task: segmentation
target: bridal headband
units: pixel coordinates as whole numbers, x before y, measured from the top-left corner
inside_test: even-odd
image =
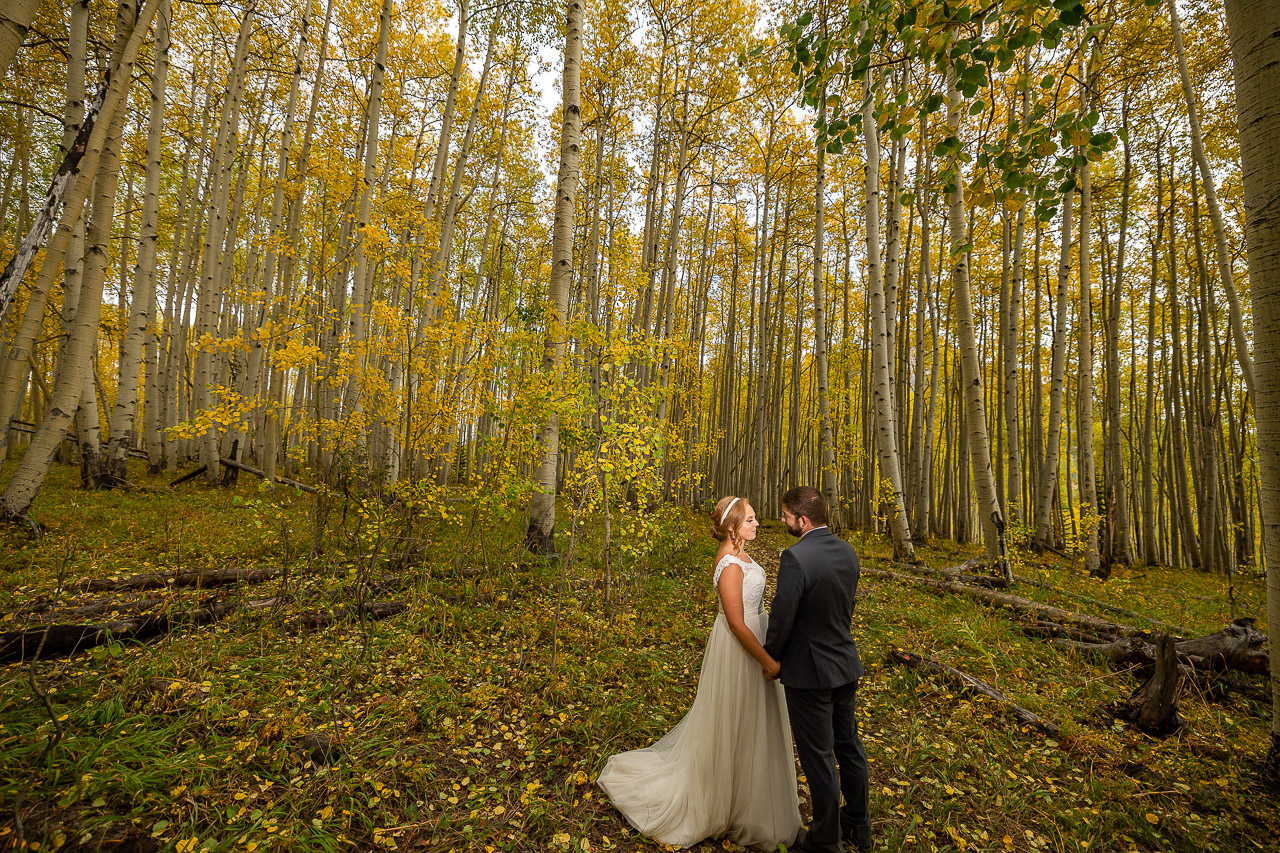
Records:
[[[728,514],[736,503],[741,499],[737,497],[734,497],[722,513],[719,523],[723,524]]]

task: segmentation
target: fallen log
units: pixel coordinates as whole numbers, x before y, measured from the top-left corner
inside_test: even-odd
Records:
[[[176,587],[193,587],[202,588],[242,582],[259,583],[282,575],[282,569],[220,569],[216,570],[196,570],[172,574],[158,573],[147,573],[116,579],[82,579],[74,585],[80,591],[106,591]]]
[[[173,487],[189,481],[199,476],[207,471],[207,465],[202,465],[194,470],[171,481],[169,485]]]
[[[149,598],[133,601],[113,599],[75,607],[51,611],[47,607],[38,618],[42,620],[49,620],[61,618],[93,616],[114,613],[123,613],[127,611],[130,615],[140,615],[163,604],[166,599],[158,598]]]
[[[1149,623],[1161,631],[1180,636],[1188,636],[1196,633],[1190,629],[1164,622],[1153,617],[1094,598],[1077,593],[1031,578],[1016,577],[1015,582],[1023,583],[1073,599],[1112,613],[1129,618],[1135,618]]]
[[[86,625],[52,624],[38,628],[14,630],[0,634],[0,662],[50,658],[68,655],[112,641],[121,642],[137,642],[167,633],[177,626],[199,626],[217,623],[236,608],[229,602],[218,602],[178,614],[150,614],[127,619]]]
[[[1178,654],[1189,657],[1203,659],[1212,670],[1231,669],[1255,673],[1269,672],[1269,654],[1261,648],[1267,641],[1267,637],[1255,628],[1256,620],[1250,616],[1234,621],[1219,632],[1202,637],[1184,640],[1177,643]]]
[[[317,491],[315,487],[290,479],[278,476],[272,477],[262,470],[244,464],[229,458],[221,458],[220,460],[223,465],[255,475],[270,482],[277,482],[313,494]]]
[[[906,570],[910,575],[949,581],[955,581],[975,586],[992,589],[1007,589],[1010,583],[1003,577],[977,574],[973,572],[984,565],[980,559],[975,558],[952,568],[942,570],[932,569],[922,566],[893,562],[889,564]],[[863,562],[889,562],[869,558]]]
[[[1101,655],[1121,665],[1150,665],[1147,656],[1134,649],[1128,637],[1122,644],[1119,638],[1102,635],[1048,622],[1023,624],[1022,631],[1029,636],[1045,639],[1070,638],[1081,645],[1063,643],[1059,646],[1081,652],[1096,649],[1108,649],[1116,644],[1116,653],[1113,658],[1108,652]],[[1222,691],[1232,691],[1258,701],[1270,703],[1270,692],[1257,684],[1228,676],[1222,673],[1179,662],[1180,670],[1185,678],[1204,688]]]
[[[1198,638],[1176,641],[1174,647],[1178,660],[1183,664],[1194,668],[1213,671],[1233,670],[1252,673],[1269,673],[1269,653],[1261,648],[1267,638],[1253,627],[1255,619],[1243,618],[1235,621],[1219,632]],[[1154,665],[1157,660],[1157,652],[1154,645],[1137,637],[1121,637],[1105,642],[1091,642],[1061,637],[1054,640],[1054,645],[1108,660],[1117,665]]]
[[[958,669],[898,648],[890,648],[888,655],[890,661],[902,664],[914,669],[920,669],[938,673],[960,686],[962,690],[991,700],[1001,705],[1023,724],[1036,729],[1052,738],[1060,737],[1060,727],[1012,701],[996,688]]]
[[[948,592],[961,594],[993,607],[999,607],[1039,619],[1070,625],[1086,630],[1122,636],[1141,636],[1151,633],[1131,626],[1112,622],[1082,613],[1076,613],[1011,594],[977,587],[954,581],[937,580],[870,568],[862,568],[862,574],[920,586],[936,593]]]
[[[1073,640],[1086,643],[1103,644],[1113,642],[1118,638],[1114,635],[1095,632],[1047,621],[1038,620],[1030,623],[1025,622],[1021,624],[1021,629],[1025,635],[1043,639],[1053,639],[1061,637],[1067,637]]]
[[[326,627],[339,621],[363,617],[368,620],[375,621],[399,614],[407,609],[408,605],[404,602],[387,601],[383,602],[370,602],[358,607],[348,608],[341,608],[330,613],[322,611],[302,614],[285,622],[285,630],[316,629]]]
[[[1055,740],[1064,740],[1063,746],[1069,747],[1075,739],[1062,737],[1060,728],[1054,723],[1015,703],[996,688],[958,669],[897,648],[890,648],[888,657],[891,662],[900,663],[912,668],[938,673],[957,686],[963,692],[989,699],[1002,706],[1021,723],[1037,730]],[[1139,762],[1132,761],[1109,749],[1092,743],[1087,749],[1099,757],[1115,762],[1122,772],[1135,777],[1152,775],[1150,770]]]

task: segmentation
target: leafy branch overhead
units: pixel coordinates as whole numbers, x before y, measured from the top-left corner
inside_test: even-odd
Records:
[[[1032,200],[1037,218],[1047,222],[1056,212],[1061,195],[1075,188],[1075,168],[1113,150],[1124,133],[1098,129],[1099,112],[1063,91],[1065,80],[1048,72],[1038,77],[1030,69],[1041,58],[1075,54],[1108,36],[1107,8],[1090,11],[1082,0],[1008,0],[983,6],[945,0],[903,4],[884,0],[851,3],[843,20],[831,20],[809,11],[779,29],[787,44],[792,73],[800,79],[803,103],[819,113],[814,126],[828,153],[840,154],[862,134],[862,107],[870,98],[880,134],[895,140],[920,132],[929,133],[934,155],[943,161],[953,157],[964,165],[975,161],[957,127],[930,127],[928,119],[944,107],[947,95],[929,84],[937,75],[953,80],[972,117],[992,109],[997,88],[1028,97],[1029,111],[1020,118],[1011,111],[977,151],[976,166],[992,172],[991,189],[974,200],[982,207],[995,202],[1016,210]],[[952,190],[956,170],[944,167],[937,175],[937,188],[944,194]],[[889,87],[894,74],[917,75],[922,85]],[[1160,0],[1143,0],[1148,7]]]

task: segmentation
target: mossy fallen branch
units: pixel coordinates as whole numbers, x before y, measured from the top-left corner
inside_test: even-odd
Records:
[[[241,582],[261,583],[283,575],[283,569],[221,569],[189,571],[174,573],[146,573],[115,579],[83,578],[74,585],[80,591],[108,591],[152,589],[170,587],[189,587],[204,588]]]
[[[1181,637],[1191,636],[1196,632],[1185,627],[1168,623],[1142,613],[1077,593],[1035,579],[1020,577],[1015,577],[1016,583],[1023,583],[1088,604],[1099,609],[1128,618],[1143,620],[1161,631]]]
[[[341,608],[330,613],[322,611],[302,614],[292,618],[285,623],[285,631],[291,631],[306,629],[319,629],[341,621],[359,618],[374,621],[396,615],[408,609],[408,605],[403,602],[385,601],[366,603],[358,607]]]
[[[982,588],[952,580],[938,580],[871,568],[862,568],[862,574],[922,587],[936,593],[954,593],[964,595],[990,606],[1011,610],[1019,614],[1039,619],[1073,626],[1085,630],[1121,636],[1143,636],[1151,632],[1081,613],[1076,613],[1008,593]]]
[[[221,601],[177,614],[149,614],[126,619],[84,625],[52,624],[37,628],[14,630],[0,634],[0,662],[67,656],[109,642],[138,642],[167,633],[176,627],[208,625],[218,622],[236,609],[236,604]]]
[[[892,662],[902,664],[914,669],[929,671],[942,675],[948,680],[956,684],[969,693],[994,701],[1003,707],[1020,722],[1045,734],[1052,738],[1057,738],[1061,735],[1060,727],[1011,700],[996,688],[958,669],[899,648],[889,648],[888,659]]]

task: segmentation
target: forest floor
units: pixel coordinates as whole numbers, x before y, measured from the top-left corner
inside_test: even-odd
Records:
[[[631,832],[592,783],[608,754],[648,744],[678,720],[693,698],[702,648],[715,613],[706,516],[674,509],[614,519],[615,559],[604,596],[600,518],[585,518],[562,565],[535,560],[520,548],[520,515],[478,514],[465,504],[442,504],[416,518],[412,536],[396,539],[377,504],[337,494],[317,499],[290,489],[265,490],[248,476],[226,489],[135,474],[131,491],[82,493],[71,468],[56,468],[35,508],[46,534],[36,543],[19,527],[0,528],[0,631],[121,617],[69,615],[71,608],[114,601],[123,614],[145,599],[151,612],[176,614],[214,603],[238,605],[213,625],[180,628],[145,643],[108,642],[70,657],[0,665],[0,850],[284,850],[575,851],[663,849]],[[1280,799],[1254,782],[1266,741],[1270,707],[1237,695],[1215,699],[1191,692],[1181,698],[1182,730],[1162,740],[1147,736],[1099,711],[1134,690],[1139,680],[1022,634],[1011,616],[958,597],[865,576],[853,625],[868,669],[858,712],[871,768],[874,831],[879,851],[1280,851]],[[1260,581],[1236,578],[1233,613],[1225,577],[1137,566],[1100,583],[1057,557],[1047,563],[1019,560],[1018,573],[1210,634],[1237,616],[1266,615]],[[894,646],[961,668],[1062,727],[1057,741],[1023,728],[996,706],[886,659]],[[112,592],[79,590],[78,580],[200,570],[288,568],[288,574],[207,589],[179,586]],[[357,598],[406,603],[399,614],[308,629],[292,620],[302,613],[333,612]],[[788,537],[776,523],[766,525],[752,551],[771,573]],[[850,535],[868,567],[888,557],[882,536]],[[933,568],[956,566],[974,549],[944,547],[922,551]],[[1023,583],[1016,593],[1072,609],[1073,601]],[[735,849],[729,843],[705,842],[698,850]],[[0,467],[0,487],[15,464]]]

